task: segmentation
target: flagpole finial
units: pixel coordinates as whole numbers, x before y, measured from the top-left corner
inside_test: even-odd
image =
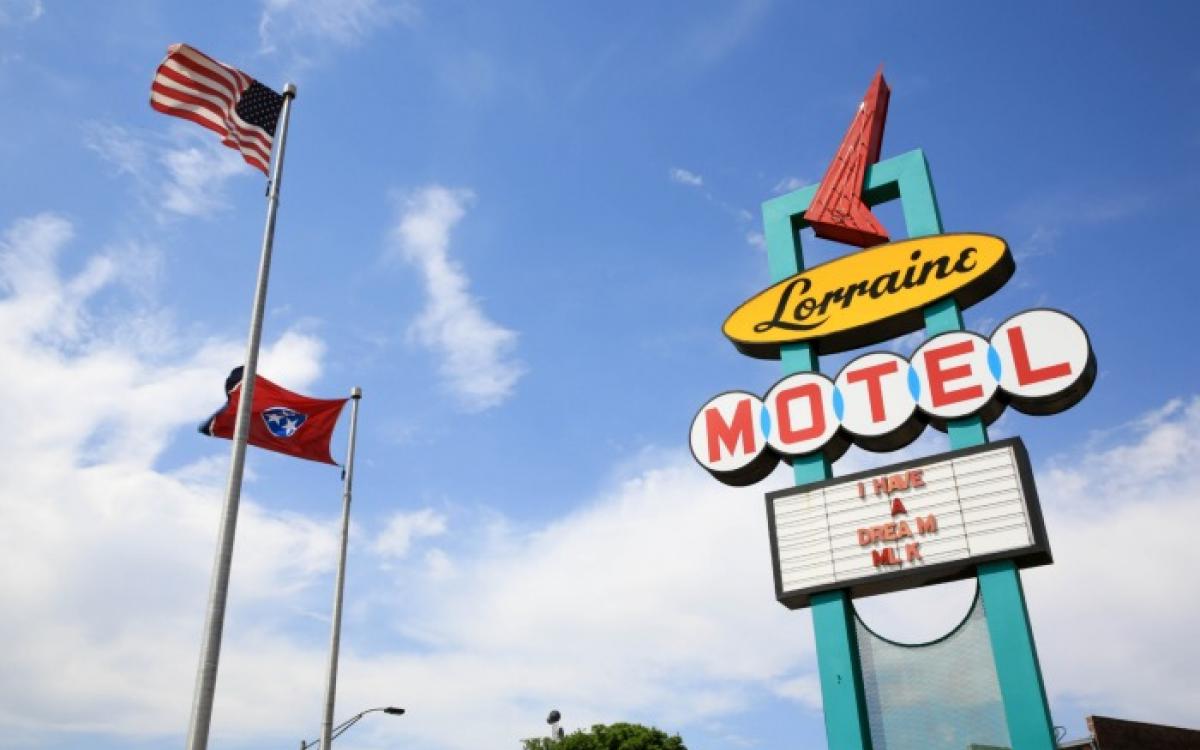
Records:
[[[291,82],[285,84],[282,94],[286,97],[290,97],[294,99],[297,94],[297,88],[295,84]]]
[[[356,399],[361,399],[362,395],[362,390],[359,386],[354,386],[351,391],[351,398]]]

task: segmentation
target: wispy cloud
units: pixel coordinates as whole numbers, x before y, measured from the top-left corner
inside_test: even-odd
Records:
[[[1052,254],[1056,249],[1064,230],[1057,224],[1037,223],[1029,232],[1019,249],[1014,250],[1022,260],[1040,256]]]
[[[423,188],[403,201],[397,222],[392,232],[390,253],[403,259],[422,272],[428,302],[410,330],[416,340],[439,355],[446,384],[462,406],[471,412],[496,407],[511,396],[526,368],[514,355],[518,334],[492,321],[469,290],[470,281],[461,265],[450,257],[450,232],[463,217],[474,195],[468,190],[454,190],[435,185]]]
[[[438,60],[436,78],[442,90],[457,101],[465,105],[473,105],[494,100],[509,83],[499,61],[486,52],[476,49],[456,49],[453,54],[441,56]]]
[[[756,229],[746,228],[754,222],[754,216],[750,211],[732,204],[714,194],[713,190],[707,186],[703,176],[686,168],[673,167],[668,170],[668,177],[672,182],[697,191],[704,196],[708,202],[733,218],[739,226],[745,228],[743,236],[745,241],[749,246],[760,250],[765,249],[765,236]]]
[[[227,208],[226,184],[239,175],[250,177],[257,175],[236,152],[226,147],[205,132],[197,132],[191,127],[172,127],[166,136],[142,133],[111,123],[92,122],[84,127],[84,144],[113,167],[117,175],[132,178],[140,198],[160,219],[171,216],[210,217]]]
[[[583,100],[598,82],[609,75],[613,66],[624,56],[631,42],[642,29],[639,25],[632,25],[622,33],[611,39],[589,62],[582,66],[575,80],[566,89],[566,101],[573,103]]]
[[[284,54],[292,56],[288,64],[295,69],[302,69],[310,66],[334,49],[353,47],[362,43],[368,36],[397,22],[411,24],[420,17],[420,5],[409,0],[264,0],[258,26],[261,54]]]
[[[816,674],[808,673],[803,675],[780,681],[773,686],[773,690],[777,695],[795,701],[814,711],[820,711],[823,704],[819,679]]]
[[[414,512],[396,512],[389,518],[384,527],[371,543],[371,551],[382,558],[403,558],[407,556],[414,540],[441,535],[447,530],[447,518],[428,507]]]
[[[43,16],[45,10],[42,0],[0,0],[0,27],[26,24],[35,22]]]
[[[1066,188],[1044,191],[1018,205],[1009,212],[1009,219],[1025,237],[1013,244],[1013,251],[1019,260],[1056,253],[1062,238],[1069,230],[1125,220],[1146,210],[1152,204],[1152,196],[1149,192],[1132,190],[1114,191],[1099,190],[1090,187],[1074,189]]]
[[[794,176],[787,176],[778,181],[773,188],[773,192],[777,194],[782,194],[791,192],[799,189],[811,183],[811,181]]]
[[[703,177],[700,175],[683,168],[675,167],[669,170],[669,176],[672,181],[685,186],[694,187],[702,187],[704,183]]]
[[[91,122],[85,125],[83,131],[84,142],[86,146],[115,168],[117,174],[128,175],[139,179],[144,177],[152,160],[152,147],[148,136],[137,135],[128,129],[111,123]]]
[[[224,185],[231,178],[246,171],[247,167],[237,153],[214,141],[204,140],[188,146],[166,149],[159,157],[162,165],[166,167],[168,178],[162,185],[163,197],[162,207],[167,211],[181,215],[199,217],[209,216],[227,207],[224,196]]]
[[[721,5],[719,12],[707,15],[692,14],[692,24],[685,33],[678,53],[682,63],[693,65],[706,65],[719,62],[749,39],[758,28],[769,12],[771,4],[770,0],[736,0]]]

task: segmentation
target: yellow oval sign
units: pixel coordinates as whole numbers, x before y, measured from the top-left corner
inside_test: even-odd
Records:
[[[862,347],[923,328],[923,307],[950,296],[964,309],[997,291],[1012,275],[1016,266],[1005,240],[992,235],[959,233],[928,236],[878,246],[808,269],[768,288],[737,308],[724,323],[723,330],[741,352],[758,358],[779,358],[780,344],[813,341],[819,354],[829,354]]]

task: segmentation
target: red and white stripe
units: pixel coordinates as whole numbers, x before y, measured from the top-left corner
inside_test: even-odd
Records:
[[[170,46],[167,55],[157,70],[151,89],[150,104],[156,111],[190,120],[217,133],[225,145],[240,151],[246,162],[268,174],[273,136],[260,127],[247,123],[238,116],[235,110],[239,98],[253,81],[248,75],[211,58],[184,43]]]

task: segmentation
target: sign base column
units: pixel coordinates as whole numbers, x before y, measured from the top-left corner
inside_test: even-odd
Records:
[[[846,591],[838,590],[813,595],[811,602],[827,738],[829,750],[871,750],[870,728],[860,667],[853,605]]]
[[[1019,572],[1011,560],[1001,560],[981,564],[978,568],[978,579],[1013,750],[1053,750],[1056,746],[1052,721],[1049,712]]]

